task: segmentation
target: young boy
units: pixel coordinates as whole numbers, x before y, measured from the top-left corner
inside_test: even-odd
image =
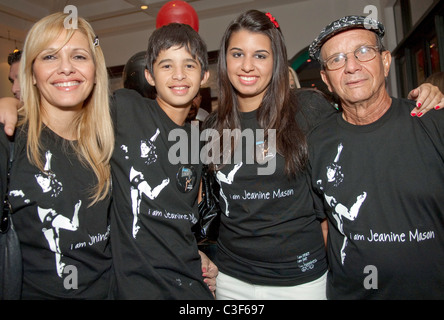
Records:
[[[169,132],[176,129],[183,130],[190,145],[190,124],[184,124],[193,100],[201,86],[209,77],[206,45],[197,33],[189,25],[173,23],[155,30],[148,41],[146,79],[157,91],[156,101],[144,98],[135,91],[126,89],[117,90],[112,100],[112,111],[116,143],[111,163],[113,184],[113,204],[110,210],[112,252],[117,284],[116,299],[212,299],[217,269],[198,249],[191,227],[198,219],[197,201],[201,174],[201,164],[191,164],[191,155],[186,163],[173,164],[168,160],[169,149],[178,142],[168,140]],[[8,124],[4,131],[9,135],[13,135],[15,108],[20,103],[12,98],[3,98],[0,103],[1,107],[0,122]]]
[[[200,255],[191,228],[198,218],[197,203],[201,171],[201,164],[192,164],[190,160],[186,163],[172,164],[168,158],[169,149],[177,142],[168,140],[169,132],[175,129],[182,129],[190,140],[190,126],[184,124],[192,102],[202,84],[206,82],[209,76],[206,46],[200,37],[190,26],[173,23],[154,31],[148,42],[146,79],[157,91],[156,101],[144,98],[134,91],[122,89],[115,92],[113,114],[116,136],[116,144],[111,164],[113,175],[113,205],[111,211],[111,234],[112,250],[118,288],[117,299],[213,299],[212,294],[202,278]]]

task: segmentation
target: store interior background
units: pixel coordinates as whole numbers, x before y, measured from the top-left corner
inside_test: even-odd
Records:
[[[191,0],[186,2],[193,6],[199,17],[199,33],[207,44],[211,65],[210,70],[214,70],[220,40],[226,27],[240,12],[250,9],[256,9],[272,13],[279,23],[286,41],[290,66],[296,70],[302,87],[308,87],[326,90],[319,76],[319,65],[308,57],[307,48],[323,27],[332,21],[347,15],[361,15],[375,17],[386,25],[385,45],[392,53],[394,57],[389,78],[387,83],[390,94],[396,97],[406,97],[408,91],[420,84],[433,72],[444,71],[444,1],[434,0]],[[27,31],[39,19],[53,12],[60,11],[67,5],[75,5],[79,14],[90,22],[98,35],[110,73],[110,84],[111,90],[124,86],[121,78],[123,67],[131,56],[146,49],[147,41],[151,33],[155,29],[156,15],[160,8],[169,1],[145,0],[13,0],[0,0],[0,97],[12,96],[8,79],[9,67],[6,56],[15,49],[22,49]],[[207,86],[211,89],[213,104],[217,96],[214,71],[211,80]],[[139,7],[145,3],[149,9],[143,10]]]

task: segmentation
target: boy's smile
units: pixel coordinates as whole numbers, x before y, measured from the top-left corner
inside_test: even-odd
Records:
[[[175,123],[182,125],[185,120],[192,102],[199,90],[201,85],[207,81],[209,74],[207,71],[201,79],[201,66],[197,59],[193,58],[189,52],[183,47],[174,46],[159,53],[159,55],[153,66],[153,76],[146,69],[145,74],[146,78],[150,85],[155,86],[157,93],[157,100],[160,106]]]

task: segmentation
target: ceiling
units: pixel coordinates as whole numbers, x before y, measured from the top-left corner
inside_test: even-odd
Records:
[[[0,38],[16,41],[19,48],[24,40],[27,32],[34,23],[43,17],[54,12],[62,11],[67,4],[76,6],[79,16],[86,18],[92,25],[96,33],[101,36],[114,35],[139,30],[143,28],[154,28],[156,21],[156,17],[161,7],[170,1],[148,0],[35,0],[0,0]],[[252,8],[259,9],[289,4],[307,0],[186,0],[195,10],[200,20],[220,16],[238,13]],[[140,5],[148,5],[148,10],[141,10]]]

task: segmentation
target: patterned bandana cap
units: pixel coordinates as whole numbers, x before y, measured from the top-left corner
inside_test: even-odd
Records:
[[[327,26],[321,31],[319,35],[311,44],[309,48],[309,53],[312,58],[320,61],[320,51],[323,44],[329,39],[335,35],[341,32],[352,29],[363,28],[374,32],[382,39],[385,33],[385,30],[383,24],[371,18],[366,17],[362,16],[347,16],[333,22]]]

